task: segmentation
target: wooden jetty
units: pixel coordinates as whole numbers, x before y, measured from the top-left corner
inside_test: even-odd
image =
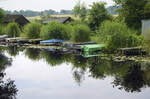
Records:
[[[146,51],[142,49],[144,48],[140,47],[132,47],[130,48],[119,48],[117,51],[119,55],[131,56],[142,55],[146,55]]]

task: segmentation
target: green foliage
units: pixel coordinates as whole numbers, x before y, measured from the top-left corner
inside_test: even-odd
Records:
[[[93,30],[94,30],[98,27],[99,27],[100,24],[105,20],[110,19],[110,15],[108,13],[106,8],[105,7],[105,3],[103,2],[94,2],[91,9],[90,8],[89,14],[89,18],[88,19],[90,28]]]
[[[72,26],[77,25],[79,24],[88,25],[86,21],[77,20],[73,20],[73,21],[67,23],[67,24]]]
[[[20,32],[20,29],[18,24],[13,22],[11,23],[9,23],[6,30],[8,35],[11,37],[15,37],[19,36]]]
[[[5,16],[5,14],[3,10],[3,9],[0,8],[0,23],[2,23]]]
[[[80,13],[80,9],[81,7],[80,6],[81,2],[79,0],[74,7],[73,12],[75,16],[79,15]]]
[[[60,39],[69,40],[70,38],[71,33],[72,31],[71,26],[62,24],[57,22],[51,22],[47,25],[42,27],[40,35],[41,38],[46,40],[47,39]]]
[[[24,32],[23,30],[24,35],[28,38],[33,39],[39,38],[42,25],[38,23],[31,23],[24,26]]]
[[[2,25],[0,25],[0,35],[4,35],[5,33],[5,27]]]
[[[121,22],[121,23],[118,22],[104,21],[101,25],[98,32],[97,33],[98,36],[100,41],[101,42],[105,43],[107,47],[110,51],[116,50],[118,48],[130,47],[134,47],[139,46],[143,44],[143,37],[135,35],[136,33],[136,32],[129,29],[128,28],[125,23]]]
[[[87,14],[87,8],[85,4],[86,3],[81,3],[81,1],[79,0],[76,4],[73,10],[73,12],[76,17],[77,17],[78,15],[83,22],[86,18]]]
[[[149,0],[145,6],[144,7],[144,13],[145,19],[150,19],[150,0]]]
[[[74,31],[72,35],[72,40],[76,42],[83,42],[90,41],[90,34],[91,32],[88,26],[80,24],[79,24],[77,25],[76,25],[73,27]]]
[[[114,0],[118,6],[122,6],[121,7],[119,11],[119,14],[120,16],[125,18],[125,22],[128,26],[129,27],[135,29],[136,29],[136,30],[141,28],[141,20],[145,19],[149,19],[150,17],[150,9],[149,11],[150,6],[149,2],[150,0],[137,0],[139,1],[135,0]]]

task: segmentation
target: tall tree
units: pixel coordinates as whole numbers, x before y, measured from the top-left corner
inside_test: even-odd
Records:
[[[126,24],[130,27],[134,29],[140,29],[141,27],[141,20],[146,19],[150,19],[150,0],[137,0],[139,1],[135,0],[113,0],[115,1],[117,5],[121,7],[119,10],[119,15],[122,17],[124,17]]]
[[[87,8],[84,2],[82,4],[80,0],[78,0],[78,1],[74,7],[73,12],[76,17],[77,17],[78,15],[83,22],[86,18],[87,14]]]
[[[2,23],[5,16],[5,14],[3,10],[3,9],[0,8],[0,23]]]
[[[99,27],[101,23],[105,20],[110,19],[110,15],[108,13],[107,9],[105,8],[105,4],[107,3],[101,2],[94,2],[92,6],[90,7],[92,7],[89,12],[89,19],[88,17],[89,22],[89,26],[90,26],[92,30],[94,30],[98,27]]]

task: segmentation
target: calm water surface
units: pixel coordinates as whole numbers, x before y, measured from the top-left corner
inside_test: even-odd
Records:
[[[1,48],[0,61],[0,73],[6,75],[0,76],[0,86],[4,86],[0,90],[0,96],[5,97],[9,96],[7,99],[14,97],[18,99],[101,99],[99,98],[106,99],[150,99],[150,65],[147,63],[127,62],[119,63],[111,61],[106,60],[101,57],[84,58],[81,56],[72,55],[68,54],[60,54],[52,52],[49,52],[45,50],[35,49],[27,49],[15,47],[9,47]],[[5,90],[7,89],[11,89],[11,91]],[[5,81],[2,83],[1,85],[1,81]],[[9,81],[6,80],[9,79]],[[11,82],[13,83],[8,83]]]

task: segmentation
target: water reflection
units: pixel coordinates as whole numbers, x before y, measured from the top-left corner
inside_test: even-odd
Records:
[[[13,61],[1,53],[0,54],[0,99],[14,99],[16,95],[18,90],[17,91],[16,85],[15,85],[13,80],[9,79],[7,80],[3,80],[5,76],[4,70],[9,66],[11,66],[11,63]]]
[[[70,55],[59,53],[61,52],[50,52],[48,51],[45,50],[41,51],[41,56],[46,62],[52,66],[57,66],[65,62],[68,62],[70,59]]]
[[[19,51],[19,48],[16,46],[8,46],[7,49],[8,54],[12,56],[14,56],[18,55]]]
[[[38,49],[28,48],[27,50],[26,48],[25,54],[29,59],[34,60],[35,60],[35,61],[40,59],[41,58],[40,55],[40,49]]]
[[[119,77],[116,77],[113,83],[115,86],[119,86],[119,89],[123,89],[128,92],[141,92],[141,88],[148,86],[149,86],[149,83],[148,78],[147,80],[145,76],[146,76],[144,72],[145,72],[145,71],[141,69],[141,64],[139,63],[132,63],[129,68],[127,72],[123,75]],[[148,85],[147,83],[148,80]]]
[[[137,62],[132,61],[128,62],[115,62],[111,60],[103,58],[104,57],[97,56],[85,58],[82,56],[70,54],[67,54],[59,52],[52,52],[45,50],[29,48],[25,50],[25,54],[28,58],[32,60],[37,61],[41,59],[45,61],[50,65],[48,66],[54,67],[59,66],[64,63],[71,64],[72,64],[72,74],[74,78],[74,79],[78,85],[82,85],[80,84],[85,80],[85,76],[87,73],[88,71],[88,76],[94,79],[101,80],[102,80],[109,76],[114,78],[114,79],[111,84],[112,84],[112,86],[119,89],[120,90],[124,90],[127,92],[141,92],[142,90],[142,88],[146,88],[150,87],[150,65]],[[19,51],[22,51],[23,48],[12,48],[10,47],[7,49],[9,54],[13,56],[18,55]],[[1,62],[0,61],[0,66],[1,64],[3,65],[5,63]],[[3,60],[4,62],[5,58],[3,58]]]

